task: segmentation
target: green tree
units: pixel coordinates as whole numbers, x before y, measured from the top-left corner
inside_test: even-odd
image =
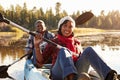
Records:
[[[14,13],[15,17],[15,22],[19,24],[21,24],[20,21],[21,21],[20,16],[21,18],[21,14],[20,14],[22,10],[22,7],[20,5],[16,5],[15,10],[15,15]]]
[[[4,13],[4,9],[0,4],[0,13],[4,14],[5,12]]]
[[[57,2],[56,5],[55,9],[56,11],[56,15],[59,15],[60,13],[61,7],[61,3]]]
[[[28,20],[27,22],[28,12],[26,3],[24,3],[23,8],[21,12],[21,17],[20,15],[21,20],[20,20],[23,27],[24,25],[27,29]]]

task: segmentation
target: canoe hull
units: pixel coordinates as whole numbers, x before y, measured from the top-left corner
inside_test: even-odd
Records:
[[[50,69],[45,69],[47,68],[42,69],[41,67],[41,69],[37,69],[32,63],[32,60],[26,60],[26,62],[24,68],[24,80],[50,80],[49,77],[50,73]],[[93,70],[92,69],[89,73],[91,80],[100,80],[99,75]],[[82,79],[82,78],[81,76],[80,80]],[[86,79],[88,77],[84,78],[86,77],[83,78]],[[45,65],[48,66],[50,65]],[[88,80],[89,80],[89,79],[88,78]]]
[[[24,68],[24,79],[27,80],[49,80],[48,77],[45,76],[45,74],[41,68],[41,70],[35,69],[37,68],[33,65],[31,60],[26,60],[26,62]]]

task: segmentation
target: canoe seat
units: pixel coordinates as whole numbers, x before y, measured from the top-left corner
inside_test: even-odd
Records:
[[[43,76],[49,80],[50,80],[50,73],[51,75],[50,70],[52,66],[52,64],[44,64],[42,68],[38,68],[36,69],[42,73],[42,77]]]
[[[49,69],[51,69],[52,68],[52,64],[44,64],[42,68]]]

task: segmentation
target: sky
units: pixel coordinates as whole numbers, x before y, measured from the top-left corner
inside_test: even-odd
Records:
[[[4,9],[9,9],[10,7],[10,5],[12,5],[16,6],[18,4],[21,6],[23,6],[24,2],[27,4],[27,8],[30,9],[34,8],[32,7],[37,7],[38,10],[41,6],[45,12],[48,8],[49,10],[51,6],[52,10],[55,10],[55,6],[57,2],[60,2],[61,4],[61,11],[63,10],[67,10],[65,11],[69,14],[73,14],[71,13],[76,12],[79,10],[80,12],[83,11],[87,11],[92,10],[92,11],[95,15],[99,15],[102,9],[103,10],[104,10],[107,15],[107,12],[114,10],[119,10],[120,12],[120,3],[118,1],[120,0],[0,0],[0,5],[2,5]]]

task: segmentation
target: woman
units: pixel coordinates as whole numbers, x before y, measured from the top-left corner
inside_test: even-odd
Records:
[[[62,48],[57,48],[51,44],[48,44],[43,52],[41,51],[40,50],[39,45],[42,41],[42,36],[39,34],[35,36],[34,40],[34,44],[36,53],[36,57],[37,65],[40,67],[42,67],[43,64],[46,63],[47,60],[49,56],[52,56],[52,67],[51,72],[52,76],[52,80],[63,80],[67,78],[67,80],[77,80],[79,75],[83,72],[88,72],[89,67],[90,65],[96,70],[99,75],[101,79],[102,80],[114,80],[113,78],[115,77],[117,73],[108,66],[97,54],[91,47],[86,48],[82,53],[80,46],[80,42],[76,39],[74,37],[74,33],[73,33],[75,26],[75,22],[70,16],[66,16],[61,19],[58,24],[58,33],[55,39],[51,40],[54,42],[64,47]]]
[[[51,39],[54,38],[55,35],[52,33],[48,31],[47,30],[45,24],[43,20],[37,20],[34,25],[35,27],[35,33],[37,33],[41,35],[43,35],[41,36],[47,39]],[[27,59],[30,59],[32,56],[34,65],[36,65],[36,57],[34,49],[34,43],[33,39],[34,41],[34,36],[30,35],[28,41],[27,42],[26,49],[26,53],[31,53],[32,51],[33,55],[33,58],[32,55],[29,55]],[[41,48],[42,52],[47,44],[45,41],[42,41],[39,46]],[[50,60],[49,60],[48,63],[52,61]]]

